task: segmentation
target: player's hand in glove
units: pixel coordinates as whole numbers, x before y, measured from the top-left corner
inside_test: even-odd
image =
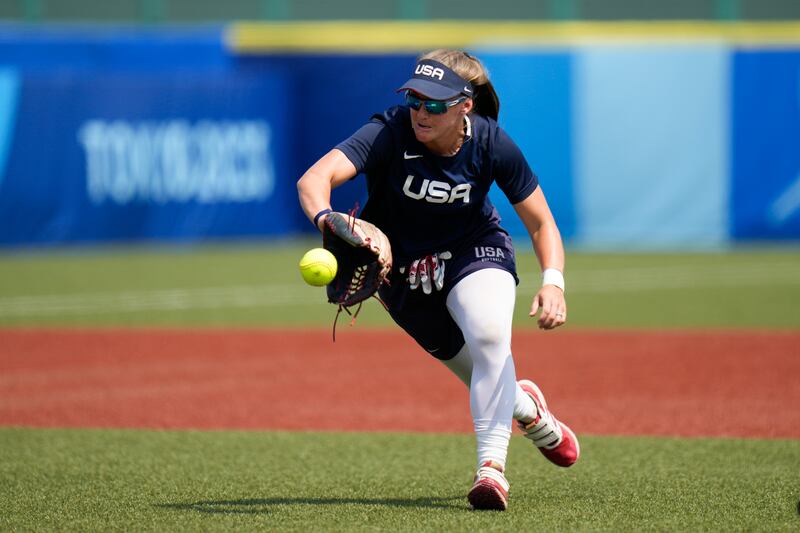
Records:
[[[436,253],[413,261],[408,269],[408,281],[411,289],[416,289],[421,286],[424,294],[431,294],[434,288],[438,291],[442,290],[444,282],[445,264],[445,260],[452,259],[452,254],[448,251]],[[403,268],[400,273],[404,272]]]
[[[323,220],[323,247],[329,251],[336,257],[338,265],[336,276],[327,287],[328,302],[347,307],[360,303],[374,295],[386,279],[391,270],[392,260],[391,246],[385,234],[373,224],[344,213],[330,212]]]

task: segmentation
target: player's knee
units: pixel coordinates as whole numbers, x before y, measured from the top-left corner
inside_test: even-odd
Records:
[[[476,325],[470,328],[470,331],[465,335],[470,345],[479,351],[483,352],[510,351],[511,327],[504,321],[497,320],[490,318],[486,318]]]

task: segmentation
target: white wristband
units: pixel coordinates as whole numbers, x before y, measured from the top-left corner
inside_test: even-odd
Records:
[[[542,285],[554,285],[558,287],[563,291],[565,291],[565,281],[562,272],[557,269],[553,268],[546,268],[542,274]]]

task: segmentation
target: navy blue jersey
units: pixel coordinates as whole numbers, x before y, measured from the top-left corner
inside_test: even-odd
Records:
[[[495,181],[512,204],[522,201],[536,189],[538,181],[518,147],[494,120],[475,114],[469,116],[468,135],[458,153],[450,158],[433,154],[416,138],[412,128],[409,109],[405,106],[395,106],[380,114],[374,115],[370,121],[349,138],[337,146],[355,166],[358,172],[366,175],[369,198],[360,216],[381,228],[390,240],[396,265],[433,253],[448,250],[455,252],[489,233],[501,231],[499,215],[487,196],[491,185]]]

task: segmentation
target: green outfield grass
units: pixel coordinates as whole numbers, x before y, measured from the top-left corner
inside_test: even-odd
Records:
[[[474,437],[470,435],[113,430],[0,428],[0,531],[162,531],[273,530],[321,531],[380,530],[468,531],[648,530],[787,531],[800,529],[800,440],[646,438],[583,436],[581,461],[571,470],[553,467],[519,435],[512,439],[508,476],[513,488],[509,513],[469,512],[465,498],[474,470]],[[188,247],[132,247],[0,254],[0,326],[102,326],[297,327],[331,325],[335,308],[325,302],[324,290],[303,285],[296,267],[300,257],[314,242]],[[571,327],[606,328],[800,328],[800,248],[688,254],[568,254],[567,288]],[[530,251],[519,255],[521,278],[516,327],[536,327],[526,311],[538,281],[538,268]],[[391,324],[381,305],[370,301],[360,315],[358,328]]]
[[[465,498],[473,470],[473,437],[466,435],[369,434],[252,432],[181,432],[114,430],[57,430],[0,428],[0,529],[15,531],[77,530],[81,531],[370,530],[479,531],[641,530],[796,531],[800,527],[798,471],[800,464],[800,441],[776,440],[698,439],[583,437],[583,460],[569,470],[549,464],[527,441],[517,435],[512,439],[508,477],[512,487],[509,513],[469,511]]]
[[[0,254],[0,326],[55,325],[302,326],[331,324],[335,308],[325,302],[324,289],[304,286],[296,266],[304,250],[319,244],[316,240],[290,243],[192,247],[104,248],[69,251]],[[603,254],[568,252],[567,283],[570,327],[620,327],[674,328],[741,327],[794,329],[800,326],[800,248],[707,253]],[[521,280],[515,320],[518,327],[535,327],[535,322],[527,318],[530,301],[539,282],[538,269],[531,251],[523,252],[518,257]],[[391,324],[378,302],[370,301],[362,312],[358,323],[363,326]]]

